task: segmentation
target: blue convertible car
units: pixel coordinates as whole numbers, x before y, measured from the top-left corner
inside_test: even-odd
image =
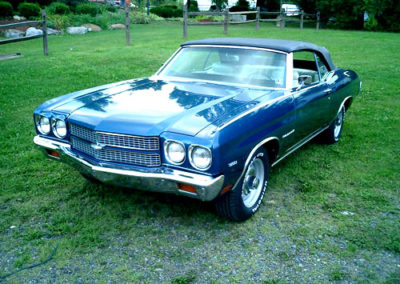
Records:
[[[344,116],[361,88],[361,82],[355,72],[338,68],[332,63],[329,52],[324,48],[310,43],[280,40],[240,38],[215,38],[184,43],[153,77],[124,81],[76,92],[47,101],[35,110],[34,119],[37,135],[33,140],[47,156],[72,165],[86,178],[112,184],[146,190],[179,194],[207,201],[215,201],[217,211],[225,217],[238,221],[247,219],[255,213],[260,205],[266,189],[269,168],[318,135],[327,143],[336,143],[340,138]]]

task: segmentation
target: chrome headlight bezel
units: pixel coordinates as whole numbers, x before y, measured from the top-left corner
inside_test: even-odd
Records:
[[[52,126],[53,134],[58,138],[63,139],[67,136],[68,132],[66,121],[64,119],[56,118],[52,118]],[[64,133],[60,133],[60,129],[62,126],[65,130],[65,135]],[[62,125],[59,125],[60,124]]]
[[[212,165],[212,152],[210,148],[200,145],[191,145],[189,148],[188,154],[190,163],[192,167],[198,170],[205,171],[209,169]],[[197,163],[196,165],[195,159],[193,156],[196,150],[205,150],[209,155],[209,162],[207,166],[203,167],[199,167]]]
[[[35,117],[35,121],[36,127],[39,133],[43,135],[49,135],[51,131],[51,122],[49,117],[42,115],[36,115]],[[46,124],[47,127],[48,125],[48,129],[44,128]],[[48,120],[47,121],[47,122],[44,121]]]
[[[185,162],[186,158],[186,148],[184,144],[182,142],[174,140],[169,140],[169,139],[164,141],[164,155],[167,161],[172,164],[175,165],[181,165]],[[179,145],[182,149],[183,157],[178,161],[173,161],[175,160],[171,159],[170,152],[170,146],[173,144]]]

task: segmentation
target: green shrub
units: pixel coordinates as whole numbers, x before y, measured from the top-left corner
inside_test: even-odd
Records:
[[[195,23],[196,22],[223,22],[224,20],[224,16],[205,15],[199,15],[194,18]]]
[[[68,14],[70,11],[69,6],[63,3],[58,2],[54,2],[48,7],[49,13],[53,14],[57,14],[61,15]]]
[[[174,5],[166,5],[164,6],[154,7],[150,9],[150,12],[164,18],[171,18],[182,17],[183,15],[183,10]]]
[[[48,25],[50,28],[54,28],[59,30],[63,30],[67,27],[72,25],[72,18],[71,14],[67,15],[49,14],[48,17]]]
[[[115,6],[109,6],[107,5],[105,9],[106,9],[106,11],[114,13],[118,10],[117,9]]]
[[[85,4],[79,4],[76,6],[75,13],[78,14],[88,14],[92,16],[93,17],[95,17],[100,11],[99,7],[95,4],[87,3],[83,3]]]
[[[86,0],[59,0],[57,1],[65,4],[67,5],[72,9],[70,10],[75,11],[76,6],[80,4],[85,3],[88,1]]]
[[[155,14],[151,13],[149,15],[151,21],[165,21],[165,19]]]
[[[146,13],[138,12],[132,12],[130,15],[130,19],[131,23],[136,24],[149,24],[151,21],[150,17],[149,16],[148,18]]]
[[[125,22],[125,17],[123,12],[118,13],[109,14],[105,13],[99,14],[97,16],[93,17],[91,15],[87,14],[82,14],[74,15],[71,17],[72,25],[76,26],[80,26],[84,24],[88,24],[88,23],[97,25],[101,27],[103,29],[107,29],[109,25],[119,23],[124,24]]]
[[[23,2],[25,3],[20,3],[18,6],[18,10],[21,15],[29,19],[30,18],[36,17],[39,16],[40,12],[40,8],[38,4],[34,3],[29,3]]]
[[[13,9],[12,5],[8,2],[5,2],[1,1],[0,4],[0,18],[4,18],[11,17],[13,14]]]

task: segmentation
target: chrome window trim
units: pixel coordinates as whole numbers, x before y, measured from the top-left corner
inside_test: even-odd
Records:
[[[291,90],[293,87],[293,68],[294,70],[293,61],[293,53],[288,53],[286,57],[286,72],[287,76],[286,81],[286,85],[287,89]]]
[[[190,144],[188,151],[189,161],[192,167],[200,171],[205,171],[211,168],[213,159],[212,153],[211,149],[205,146],[196,144],[192,144],[191,146]],[[195,147],[199,147],[208,150],[211,156],[211,161],[208,167],[203,169],[196,166],[192,159],[191,155]]]
[[[245,84],[235,83],[224,82],[209,80],[197,79],[180,77],[170,76],[161,76],[155,75],[151,77],[148,79],[153,80],[168,80],[172,81],[189,82],[194,82],[209,83],[221,85],[226,86],[245,87],[250,88],[256,88],[270,90],[289,90],[286,88],[281,88],[267,87],[256,85]]]
[[[187,157],[185,144],[179,141],[171,139],[168,139],[164,141],[164,156],[169,163],[173,165],[182,165],[186,160],[186,155]],[[182,145],[184,150],[184,154],[185,154],[183,159],[182,162],[178,163],[171,161],[168,156],[167,147],[170,142],[174,142],[179,144]]]
[[[162,64],[162,66],[156,71],[158,72],[154,73],[156,74],[150,77],[156,76],[162,72],[166,66],[173,62],[176,58],[176,56],[182,49],[182,47],[179,48],[168,58],[166,62]]]
[[[287,52],[282,51],[274,49],[265,48],[259,47],[246,46],[230,45],[220,45],[216,44],[214,45],[210,44],[206,45],[198,44],[195,44],[191,45],[186,45],[180,48],[182,49],[188,47],[216,47],[233,48],[242,49],[261,50],[275,52],[275,53],[288,54]]]

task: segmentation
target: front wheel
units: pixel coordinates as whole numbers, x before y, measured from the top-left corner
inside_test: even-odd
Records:
[[[344,106],[343,106],[338,113],[336,118],[335,119],[331,124],[328,129],[327,129],[322,133],[321,137],[323,142],[327,144],[333,144],[339,141],[342,132],[344,120],[345,113],[345,109]]]
[[[220,197],[216,201],[216,208],[219,214],[234,221],[243,221],[249,219],[257,211],[261,204],[261,202],[265,193],[268,178],[269,162],[267,153],[263,148],[257,150],[252,156],[243,176],[236,187],[234,189]]]

